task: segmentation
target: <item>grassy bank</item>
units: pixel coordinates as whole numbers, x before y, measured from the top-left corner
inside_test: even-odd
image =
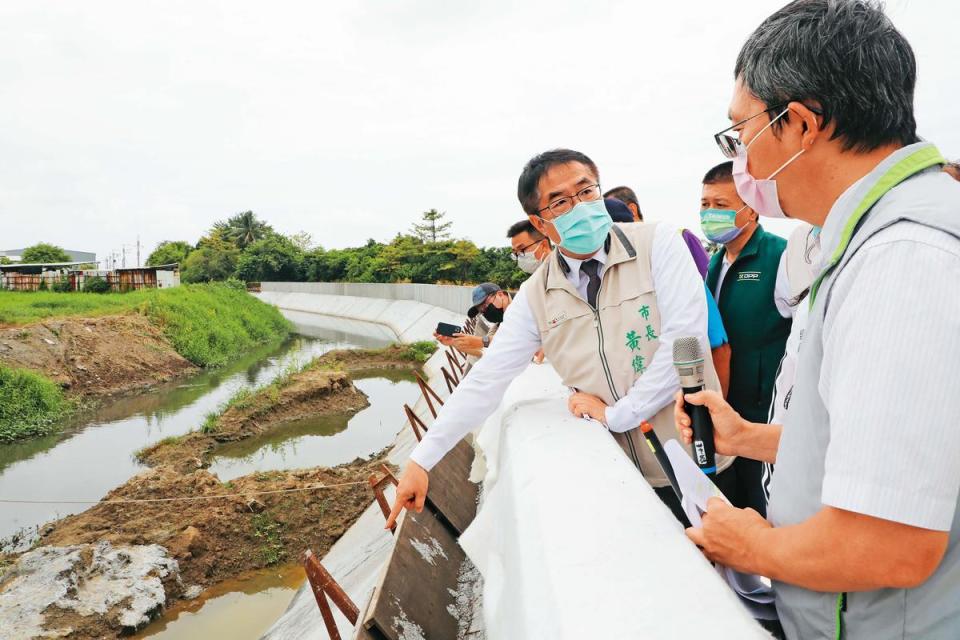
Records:
[[[43,376],[27,370],[10,368],[0,365],[0,442],[7,442],[28,437],[45,435],[54,431],[58,420],[69,410],[70,406],[59,386]]]
[[[0,325],[21,325],[44,320],[72,316],[97,316],[130,313],[142,313],[161,327],[167,337],[179,353],[195,364],[206,367],[221,365],[254,345],[283,337],[289,333],[290,326],[277,309],[260,301],[241,290],[223,284],[182,285],[175,288],[110,294],[0,291]]]
[[[221,366],[257,345],[281,339],[289,334],[291,327],[276,308],[262,302],[240,289],[221,284],[187,285],[169,289],[113,294],[0,291],[0,325],[20,325],[75,316],[85,317],[111,315],[140,314],[161,330],[164,336],[156,336],[156,348],[169,349],[162,339],[166,339],[176,352],[194,364],[203,367]],[[0,442],[51,433],[73,403],[65,399],[59,385],[41,373],[0,365]],[[73,386],[71,396],[84,391]],[[23,334],[33,330],[24,325]]]

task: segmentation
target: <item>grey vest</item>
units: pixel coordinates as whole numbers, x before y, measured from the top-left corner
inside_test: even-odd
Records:
[[[930,181],[949,180],[936,165],[906,179],[880,199],[861,222],[836,268],[823,279],[817,292],[800,349],[793,395],[782,434],[770,490],[769,519],[776,526],[788,526],[805,521],[823,508],[821,501],[825,457],[830,438],[830,417],[818,390],[823,357],[824,321],[828,305],[841,303],[838,297],[831,297],[832,284],[850,260],[870,237],[894,224],[910,221],[945,231],[960,239],[960,200],[934,202],[930,197]],[[919,587],[912,589],[888,589],[847,594],[842,608],[840,594],[816,592],[778,582],[774,582],[778,611],[788,638],[805,640],[826,638],[865,639],[897,638],[950,639],[960,638],[960,522],[960,510],[958,506],[951,528],[948,548],[941,564],[932,577]],[[923,147],[923,143],[900,150],[882,162],[878,169],[885,171],[914,151]],[[924,211],[915,211],[917,202],[924,202]]]

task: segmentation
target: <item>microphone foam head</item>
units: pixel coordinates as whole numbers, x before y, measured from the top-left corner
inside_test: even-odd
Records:
[[[683,337],[675,340],[673,344],[673,360],[677,363],[684,363],[702,360],[702,356],[700,342],[697,337]]]

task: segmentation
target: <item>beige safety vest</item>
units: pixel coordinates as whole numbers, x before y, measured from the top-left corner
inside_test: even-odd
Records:
[[[623,397],[649,366],[658,347],[661,322],[652,273],[651,256],[656,224],[615,224],[607,241],[607,260],[601,283],[596,311],[585,301],[565,276],[569,268],[554,250],[525,286],[525,294],[539,329],[544,353],[567,386],[598,396],[610,406]],[[669,484],[639,429],[635,428],[623,433],[610,432],[652,486],[663,487]],[[677,438],[673,417],[673,404],[669,403],[649,420],[662,443]],[[719,391],[720,385],[708,352],[705,358],[706,387]],[[718,470],[726,469],[734,458],[717,455]]]

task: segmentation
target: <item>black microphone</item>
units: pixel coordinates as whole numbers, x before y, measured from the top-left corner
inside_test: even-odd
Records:
[[[676,339],[673,345],[673,356],[674,364],[680,379],[683,394],[695,393],[704,390],[704,362],[699,341],[695,336]],[[693,450],[695,463],[705,474],[712,478],[716,476],[715,450],[712,421],[706,406],[684,403],[685,412],[690,416],[693,433]]]

